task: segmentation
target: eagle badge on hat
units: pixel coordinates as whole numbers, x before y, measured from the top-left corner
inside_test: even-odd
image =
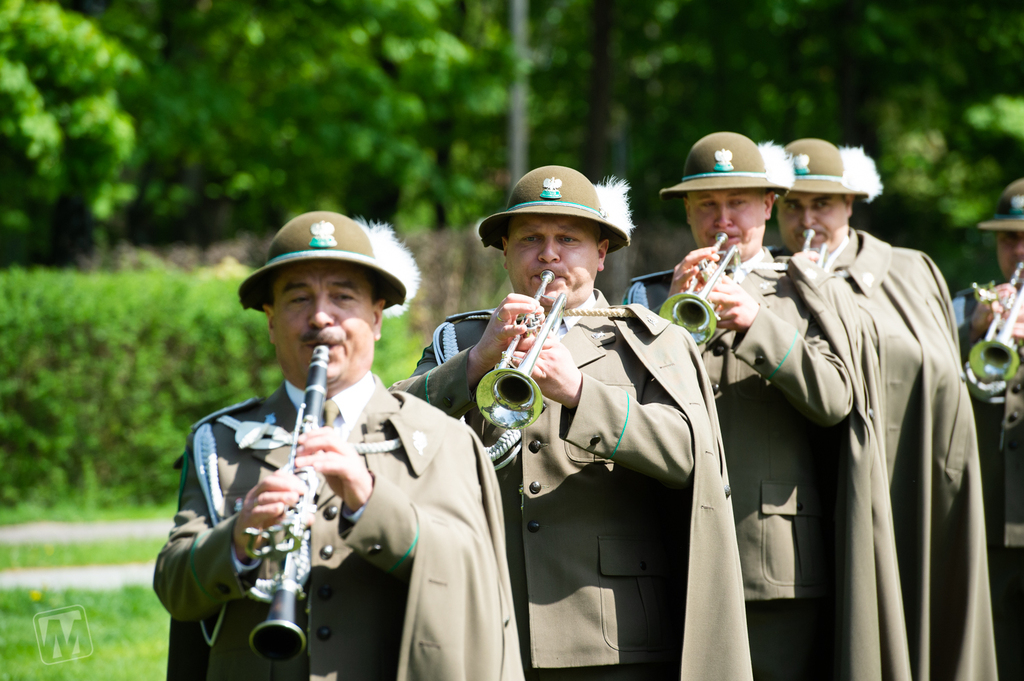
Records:
[[[726,172],[733,171],[734,167],[731,162],[733,155],[731,151],[727,149],[723,149],[715,151],[714,155],[716,162],[713,169],[717,172]]]
[[[1010,214],[1015,215],[1024,215],[1024,195],[1016,195],[1011,198],[1011,205]]]
[[[794,171],[796,175],[809,175],[809,155],[805,154],[798,154],[794,159]]]
[[[321,221],[311,225],[309,229],[313,237],[310,242],[310,247],[317,248],[330,248],[338,245],[334,235],[335,231],[335,227],[332,223],[325,221]]]
[[[562,180],[553,177],[542,180],[544,189],[540,194],[540,198],[545,199],[560,199],[561,195],[559,189],[562,185]]]

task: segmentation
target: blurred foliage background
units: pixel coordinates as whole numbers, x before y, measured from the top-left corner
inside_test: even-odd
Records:
[[[595,181],[611,173],[632,182],[636,245],[613,255],[598,281],[610,298],[620,297],[630,276],[670,267],[688,247],[682,202],[660,202],[657,190],[678,181],[689,146],[704,134],[724,129],[783,143],[807,135],[864,147],[878,162],[886,190],[876,202],[855,208],[854,223],[893,243],[924,250],[939,263],[953,290],[997,277],[993,240],[973,225],[992,213],[1003,186],[1024,174],[1024,10],[1018,0],[931,0],[928,4],[874,0],[553,0],[529,3],[527,49],[517,52],[509,29],[510,5],[528,0],[0,0],[0,254],[4,355],[0,381],[0,458],[14,451],[67,458],[69,485],[86,490],[102,473],[99,454],[112,448],[179,448],[182,428],[205,411],[268,389],[275,367],[257,315],[240,314],[234,300],[237,279],[211,284],[195,274],[218,264],[261,265],[269,236],[295,213],[324,208],[392,222],[411,244],[425,271],[423,293],[413,307],[391,364],[403,371],[445,313],[494,305],[506,287],[498,251],[481,249],[471,230],[476,220],[500,208],[515,177],[509,167],[509,88],[518,77],[528,83],[529,166],[557,163],[579,168]],[[90,392],[104,398],[69,421],[59,406]],[[15,424],[14,404],[31,403],[35,421]],[[74,461],[76,449],[89,445],[97,462]],[[5,476],[4,499],[22,483]],[[72,268],[74,272],[22,269],[34,266]],[[145,408],[147,390],[159,395]]]

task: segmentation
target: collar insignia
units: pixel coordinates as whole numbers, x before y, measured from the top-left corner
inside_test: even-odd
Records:
[[[719,172],[726,172],[733,171],[734,167],[731,161],[733,156],[731,150],[723,149],[715,152],[716,163],[714,167],[714,171]]]
[[[794,157],[794,171],[796,175],[805,175],[809,174],[809,155],[805,154],[799,154]]]
[[[874,277],[869,271],[863,275],[862,279],[865,285],[865,286],[869,287],[873,285]]]
[[[426,434],[418,430],[413,433],[413,445],[421,457],[424,456],[424,451],[427,445],[427,438]]]
[[[562,198],[559,189],[562,185],[562,180],[553,177],[542,180],[544,189],[540,194],[540,198],[545,199],[558,199]]]
[[[1015,215],[1024,215],[1024,195],[1016,195],[1011,198],[1011,205],[1010,214]]]
[[[309,245],[313,248],[330,248],[338,245],[334,237],[335,227],[332,223],[325,221],[321,221],[310,226],[310,231],[313,236]]]

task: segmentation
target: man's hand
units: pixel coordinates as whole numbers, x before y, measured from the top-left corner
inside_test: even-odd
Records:
[[[513,293],[508,295],[494,311],[481,339],[469,352],[467,375],[470,390],[474,391],[481,378],[492,369],[501,359],[502,354],[515,336],[525,333],[526,323],[515,323],[519,315],[526,315],[542,312],[543,308],[533,297]]]
[[[549,335],[544,344],[531,375],[544,396],[569,408],[577,408],[581,396],[583,377],[581,371],[577,368],[569,350],[560,342]],[[523,338],[514,356],[521,360],[534,344],[537,337]]]
[[[708,297],[708,301],[714,307],[719,318],[718,327],[725,329],[743,332],[749,329],[757,315],[760,307],[756,300],[739,285],[724,274]]]
[[[809,251],[800,251],[792,255],[792,257],[803,257],[808,259],[813,262],[818,263],[820,256],[819,252],[816,250],[811,250]]]
[[[717,263],[721,257],[717,252],[717,245],[694,250],[687,254],[684,258],[675,268],[669,291],[669,296],[689,290],[690,283],[699,272],[698,264],[705,259],[709,259]],[[699,281],[697,290],[703,285],[704,281]]]
[[[244,531],[248,528],[264,529],[284,521],[286,511],[297,504],[305,489],[305,485],[295,476],[289,472],[278,471],[262,480],[247,493],[241,510],[235,522],[233,530],[233,543],[236,558],[244,564],[252,561],[245,551],[251,537]],[[262,545],[262,540],[257,540],[256,547]]]
[[[324,476],[332,491],[342,498],[350,513],[358,511],[368,500],[373,490],[374,479],[366,467],[363,457],[356,452],[352,444],[343,441],[332,427],[325,427],[314,430],[299,437],[299,445],[296,458],[296,468],[311,467]]]
[[[1002,305],[1001,300],[1009,300],[1016,294],[1016,290],[1010,283],[1002,283],[995,287],[994,292],[999,296],[999,300],[993,301],[991,305],[981,302],[976,306],[971,318],[970,337],[972,345],[984,337],[995,315],[1005,315],[1008,311]],[[1024,308],[1014,323],[1014,330],[1012,335],[1013,339],[1024,339]]]

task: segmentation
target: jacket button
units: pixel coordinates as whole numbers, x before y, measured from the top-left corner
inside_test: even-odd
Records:
[[[230,589],[227,585],[222,583],[218,583],[216,587],[219,592],[224,595],[228,595],[230,593]]]
[[[529,490],[534,494],[538,494],[541,490],[541,484],[539,481],[535,481],[530,484]]]
[[[719,387],[720,387],[718,383],[714,383],[713,385],[712,383],[712,388],[715,393],[719,392]]]
[[[1014,421],[1018,419],[1020,415],[1019,411],[1015,410],[1009,417],[1009,421]]]
[[[538,440],[534,440],[529,443],[528,447],[531,452],[536,453],[541,449],[542,443]]]
[[[726,349],[724,344],[718,343],[713,347],[712,352],[715,357],[720,356],[725,353]]]
[[[1013,385],[1011,389],[1012,393],[1016,394],[1020,392],[1022,388],[1022,383],[1018,383]]]
[[[539,531],[540,527],[540,522],[532,520],[527,523],[527,528],[531,533],[535,533]]]
[[[374,555],[379,554],[382,550],[382,546],[379,544],[374,544],[366,551],[370,555]]]
[[[727,484],[724,486],[724,490],[726,498],[729,498],[731,495],[731,486]]]
[[[324,510],[324,518],[329,521],[333,520],[337,517],[339,508],[336,506],[331,506]]]
[[[802,502],[798,502],[797,505],[797,511],[799,512],[803,510],[803,506]]]
[[[645,561],[641,561],[639,565],[641,571],[646,571],[647,567],[647,565]]]
[[[450,397],[444,397],[442,401],[445,407],[451,407],[452,405],[452,401]]]
[[[332,546],[328,545],[321,548],[320,553],[321,558],[325,560],[329,560],[333,556],[334,550]]]
[[[317,629],[316,634],[321,641],[325,641],[329,639],[331,635],[331,631],[330,627],[326,626],[322,626]]]
[[[1015,449],[1018,447],[1018,443],[1016,440],[1012,440],[1008,443],[1008,447],[1011,449]]]
[[[332,589],[329,584],[325,584],[320,586],[317,592],[321,600],[326,600],[330,598],[332,594]]]
[[[765,357],[759,354],[755,356],[754,363],[755,365],[759,365],[764,363],[765,361]]]

